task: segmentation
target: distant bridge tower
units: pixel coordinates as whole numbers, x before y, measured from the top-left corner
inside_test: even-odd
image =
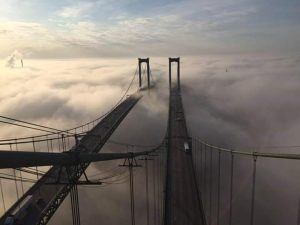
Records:
[[[171,68],[172,62],[176,62],[177,64],[177,88],[180,89],[180,57],[175,58],[171,58],[170,56],[169,61],[169,85],[171,89],[172,78],[171,80],[172,76],[172,72]]]
[[[139,68],[139,87],[143,86],[142,85],[142,63],[146,63],[147,67],[147,80],[148,90],[150,87],[150,69],[149,58],[138,58]]]

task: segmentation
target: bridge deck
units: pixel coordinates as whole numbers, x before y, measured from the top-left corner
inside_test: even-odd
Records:
[[[61,167],[54,166],[36,183],[27,191],[21,199],[17,202],[4,214],[0,220],[0,225],[4,224],[6,217],[12,214],[17,208],[21,201],[27,196],[31,195],[31,205],[22,220],[18,222],[18,224],[27,225],[44,224],[48,221],[69,192],[72,185],[59,184],[51,185],[46,183],[52,183],[57,181],[57,177],[59,176],[61,182],[67,182],[69,178],[65,167],[61,171]],[[138,93],[129,97],[119,105],[102,120],[85,136],[81,139],[80,144],[77,150],[84,152],[98,152],[121,122],[138,101],[141,97]],[[68,173],[76,180],[82,175],[83,171],[87,168],[88,164],[85,164],[78,168],[73,167],[69,169]],[[74,146],[71,150],[75,150]]]
[[[180,92],[177,88],[172,88],[170,94],[169,124],[168,135],[169,148],[167,186],[165,221],[165,225],[204,225],[205,221],[198,193],[195,177],[191,152],[185,150],[184,143],[188,143],[190,149],[191,145],[187,130],[183,107]]]

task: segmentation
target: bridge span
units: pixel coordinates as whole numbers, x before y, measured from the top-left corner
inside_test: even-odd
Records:
[[[34,207],[30,207],[30,211],[26,213],[26,216],[22,218],[22,221],[18,221],[18,224],[26,225],[41,224],[46,224],[50,219],[65,198],[73,187],[74,183],[71,182],[77,182],[88,166],[88,162],[77,166],[67,167],[54,166],[40,179],[1,217],[0,222],[1,225],[5,224],[5,219],[16,210],[17,210],[22,201],[29,196],[31,197]],[[106,142],[114,131],[126,116],[139,100],[141,98],[141,94],[137,93],[128,97],[107,115],[92,129],[82,138],[77,146],[73,146],[70,151],[78,151],[86,153],[95,153],[100,151],[102,147]],[[54,183],[58,183],[54,185],[48,183]]]
[[[178,58],[170,58],[169,61],[170,69],[172,62],[177,62],[177,84],[172,84],[171,79],[171,68],[169,77],[170,81],[169,115],[168,128],[168,145],[167,186],[165,207],[166,205],[165,214],[165,225],[205,225],[205,220],[200,197],[197,187],[195,173],[193,165],[191,145],[191,139],[188,134],[185,117],[181,96],[180,87],[180,65],[179,67],[180,59]]]

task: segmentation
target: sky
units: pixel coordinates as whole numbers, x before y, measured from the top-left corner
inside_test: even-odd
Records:
[[[9,0],[0,2],[0,57],[6,57],[16,50],[22,52],[26,57],[37,58],[117,57],[140,56],[196,55],[211,54],[299,54],[300,48],[300,2],[296,0],[267,0],[263,1],[255,0],[183,0],[148,1],[144,0],[95,0],[91,1],[65,0],[42,1],[36,0]]]

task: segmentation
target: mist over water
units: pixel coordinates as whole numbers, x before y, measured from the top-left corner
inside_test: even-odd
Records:
[[[266,146],[292,146],[299,145],[300,117],[300,106],[297,102],[300,95],[300,57],[289,57],[212,56],[208,57],[182,57],[181,72],[182,96],[190,134],[215,145],[226,147],[236,147],[249,151],[280,152],[299,153],[299,148],[266,148]],[[0,64],[0,114],[62,129],[78,125],[95,118],[112,107],[124,92],[136,69],[137,59],[87,59],[65,60],[28,60],[23,70],[5,67],[5,62]],[[300,185],[296,178],[299,173],[299,163],[282,160],[258,159],[258,170],[255,220],[255,224],[296,224]],[[134,144],[155,145],[161,142],[165,134],[168,112],[168,60],[164,58],[150,58],[150,65],[156,85],[150,92],[144,91],[144,97],[125,119],[113,135],[111,139]],[[130,197],[128,183],[122,184],[96,188],[79,188],[80,205],[82,224],[129,224]],[[241,158],[235,160],[234,201],[233,224],[242,224],[249,215],[249,205],[251,190],[252,159]],[[145,224],[145,211],[144,168],[137,168],[135,182],[136,194],[137,224]],[[227,224],[228,219],[229,173],[229,157],[224,156],[222,187],[222,224]],[[49,224],[72,224],[71,219],[70,200],[66,199]],[[33,133],[1,124],[0,130],[1,138],[24,136]],[[89,174],[115,167],[122,162],[110,162],[106,163],[95,163],[89,169]],[[126,151],[125,147],[107,144],[102,151]],[[8,198],[13,201],[14,193],[7,193]],[[138,87],[136,82],[131,92]],[[142,149],[132,149],[137,151]]]

